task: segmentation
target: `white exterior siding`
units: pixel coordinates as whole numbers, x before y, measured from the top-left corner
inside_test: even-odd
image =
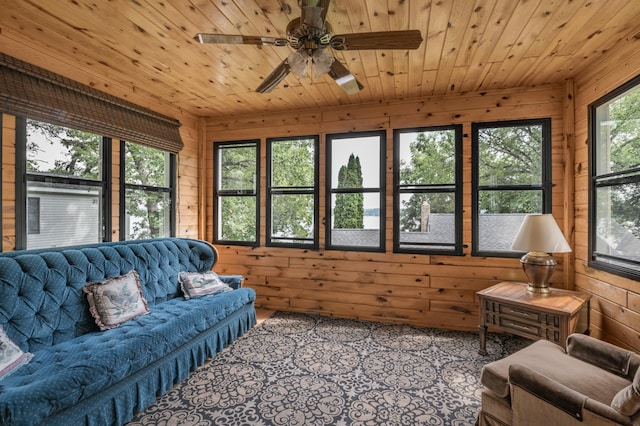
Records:
[[[57,187],[44,187],[29,185],[27,197],[36,197],[40,199],[39,230],[37,234],[27,232],[27,249],[58,247],[101,242],[101,199],[100,190],[95,188],[76,189]]]

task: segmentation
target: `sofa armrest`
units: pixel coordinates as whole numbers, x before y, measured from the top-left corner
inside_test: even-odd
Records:
[[[631,381],[638,367],[637,362],[631,363],[634,353],[611,344],[583,334],[576,333],[569,336],[567,340],[567,354],[590,364],[594,365],[619,376],[624,377]]]
[[[520,364],[512,364],[509,369],[509,379],[512,386],[516,386],[548,404],[553,406],[566,413],[577,421],[582,422],[585,415],[584,410],[588,411],[618,424],[629,424],[629,418],[622,415],[611,407],[590,398],[530,368]],[[512,399],[517,398],[516,392],[512,392]]]
[[[241,275],[219,275],[219,277],[225,284],[229,285],[232,289],[237,289],[241,288],[244,277]]]

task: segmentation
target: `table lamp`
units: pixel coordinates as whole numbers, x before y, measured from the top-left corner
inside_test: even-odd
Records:
[[[511,250],[523,251],[527,252],[520,260],[524,272],[530,280],[527,287],[530,292],[548,294],[550,290],[548,282],[554,270],[557,263],[549,253],[563,253],[572,251],[555,220],[551,214],[531,214],[526,216],[511,246]]]

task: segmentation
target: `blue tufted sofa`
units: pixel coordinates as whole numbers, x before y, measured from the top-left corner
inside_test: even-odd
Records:
[[[255,325],[254,290],[240,287],[242,276],[220,277],[236,290],[213,296],[184,300],[177,279],[179,271],[202,272],[211,270],[218,256],[215,248],[204,241],[178,238],[106,243],[89,246],[32,251],[20,251],[0,254],[0,322],[9,337],[23,350],[35,354],[30,362],[0,381],[0,423],[8,425],[108,425],[125,423],[196,368]],[[110,330],[99,331],[91,314],[82,288],[85,284],[124,274],[132,269],[138,271],[150,312]]]

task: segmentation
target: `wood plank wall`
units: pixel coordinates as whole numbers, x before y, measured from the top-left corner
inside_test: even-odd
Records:
[[[550,117],[552,121],[553,155],[553,214],[562,228],[567,212],[572,215],[573,203],[565,192],[564,182],[566,158],[566,135],[573,127],[564,125],[564,88],[561,84],[413,100],[379,103],[354,107],[340,107],[315,111],[296,111],[222,120],[208,119],[206,125],[207,203],[205,207],[206,221],[206,239],[211,241],[213,236],[213,147],[216,142],[259,138],[261,142],[261,188],[265,188],[266,138],[314,134],[321,135],[321,177],[320,224],[324,223],[324,171],[325,134],[332,133],[385,129],[387,133],[387,193],[386,253],[371,253],[324,250],[324,227],[320,229],[320,251],[264,247],[218,246],[221,258],[216,270],[222,273],[241,274],[246,277],[245,285],[257,290],[257,305],[266,308],[390,322],[476,331],[478,324],[477,291],[504,280],[526,280],[518,259],[471,257],[471,123],[504,120]],[[392,147],[393,129],[447,124],[458,123],[463,124],[464,198],[464,257],[449,256],[394,254],[392,250]],[[573,278],[563,275],[563,258],[552,280],[556,287],[571,287]],[[265,224],[265,197],[263,189],[261,197],[261,223]],[[264,226],[259,239],[265,241]],[[564,235],[572,234],[569,228]]]
[[[2,133],[1,137],[2,143],[2,251],[10,251],[14,249],[15,245],[15,224],[16,220],[15,199],[15,143],[15,118],[4,114],[2,116]]]
[[[599,98],[640,74],[640,39],[632,38],[607,54],[602,61],[576,77],[575,120],[576,143],[575,158],[575,224],[576,228],[575,249],[575,284],[577,289],[590,293],[594,296],[591,304],[592,334],[599,338],[640,352],[640,282],[624,278],[590,268],[588,262],[588,106]]]
[[[198,238],[200,234],[198,219],[198,195],[199,181],[198,158],[199,142],[198,135],[204,133],[196,127],[198,120],[184,115],[181,119],[182,126],[180,131],[185,147],[177,156],[177,196],[176,235],[181,237]],[[2,118],[2,251],[15,251],[16,231],[15,190],[15,117],[3,113]],[[114,139],[112,146],[112,241],[119,241],[119,233],[120,155],[120,141]]]
[[[44,48],[31,40],[20,37],[7,36],[4,32],[0,35],[2,52],[14,56],[34,65],[50,70],[85,85],[90,86],[177,120],[181,123],[180,133],[185,148],[177,155],[177,198],[176,235],[182,237],[198,238],[202,233],[202,225],[198,223],[199,210],[198,201],[200,172],[198,166],[200,139],[204,133],[199,124],[202,119],[185,111],[169,101],[163,102],[158,93],[149,93],[129,83],[123,84],[114,79],[111,74],[98,71],[95,66],[101,66],[101,61],[86,60],[83,67],[72,66],[53,50]],[[2,226],[3,234],[2,251],[12,251],[15,246],[15,149],[15,126],[13,117],[5,115],[2,123],[3,165]],[[113,222],[112,241],[119,240],[119,140],[113,140],[112,220]]]

